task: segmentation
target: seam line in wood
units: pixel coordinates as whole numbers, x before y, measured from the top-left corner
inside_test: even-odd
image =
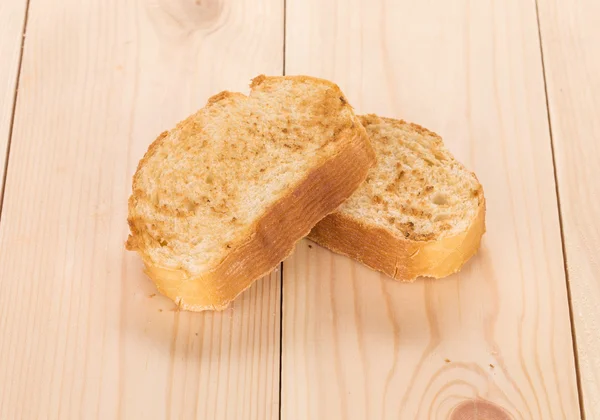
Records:
[[[585,415],[580,369],[573,311],[572,298],[565,242],[564,227],[562,209],[558,180],[552,123],[549,100],[547,82],[541,26],[540,19],[538,0],[535,0],[535,7],[538,32],[538,37],[540,52],[546,109],[552,159],[552,163],[556,197],[561,240],[561,245],[563,260],[563,267],[565,275],[566,286],[573,350],[573,354],[576,376],[580,415],[581,420],[586,420]]]
[[[15,83],[12,106],[6,150],[6,157],[3,172],[2,184],[0,188],[0,221],[1,221],[4,199],[4,195],[6,186],[12,139],[13,130],[16,111],[16,107],[20,80],[24,47],[25,37],[27,28],[29,7],[30,5],[30,0],[26,0],[25,11],[23,21],[21,42],[18,62],[17,67],[17,73]]]

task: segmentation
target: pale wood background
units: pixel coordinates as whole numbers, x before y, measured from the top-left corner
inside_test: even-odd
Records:
[[[600,16],[600,2],[593,0],[571,2],[556,0],[544,0],[539,3],[542,43],[544,52],[549,108],[551,120],[564,235],[564,243],[569,276],[574,329],[577,345],[584,411],[588,419],[600,418],[600,224],[600,31],[597,21]]]
[[[330,2],[287,0],[286,72],[309,73],[337,80],[359,112],[373,112],[417,121],[444,135],[447,146],[482,180],[487,200],[488,229],[480,255],[458,275],[441,281],[422,281],[409,285],[398,284],[358,264],[307,242],[284,264],[282,411],[286,418],[400,418],[405,419],[448,418],[455,406],[466,399],[482,398],[502,406],[513,418],[578,418],[578,401],[561,244],[535,7],[533,3],[514,0],[499,2],[445,2],[410,2],[355,0],[348,2]]]
[[[483,1],[335,0],[152,0],[100,1],[3,0],[0,9],[0,164],[10,141],[4,197],[0,225],[0,419],[170,418],[175,419],[364,418],[417,419],[553,419],[600,418],[599,265],[600,237],[598,211],[600,84],[598,5],[594,0]],[[275,273],[261,280],[222,314],[176,312],[143,275],[136,255],[124,251],[126,203],[136,163],[155,136],[203,105],[210,95],[224,89],[246,91],[251,76],[282,73],[324,76],[340,84],[358,112],[374,112],[415,121],[441,134],[452,152],[479,176],[488,202],[487,231],[480,254],[459,274],[444,280],[399,284],[305,240]],[[563,261],[563,234],[568,276]]]
[[[0,185],[3,184],[8,145],[12,121],[17,79],[21,53],[21,48],[27,4],[27,0],[10,0],[0,2],[0,58],[0,102]]]

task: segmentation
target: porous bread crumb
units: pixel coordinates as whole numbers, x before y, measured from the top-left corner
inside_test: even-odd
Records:
[[[370,169],[367,179],[359,188],[337,211],[392,232],[395,236],[417,241],[435,240],[465,231],[475,216],[483,196],[483,191],[476,177],[470,172],[449,153],[438,135],[417,125],[398,120],[369,115],[359,117],[370,138],[378,159],[377,164]]]

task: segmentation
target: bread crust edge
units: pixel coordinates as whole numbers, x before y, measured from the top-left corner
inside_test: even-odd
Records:
[[[374,270],[382,272],[392,278],[403,281],[413,281],[418,277],[442,278],[458,272],[471,257],[476,254],[480,246],[481,239],[486,230],[485,225],[486,204],[482,193],[476,214],[467,229],[459,234],[428,241],[416,241],[395,236],[383,228],[366,224],[345,214],[337,212],[326,217],[311,230],[307,238],[332,251],[352,258]]]

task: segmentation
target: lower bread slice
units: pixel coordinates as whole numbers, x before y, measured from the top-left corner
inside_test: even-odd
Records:
[[[482,187],[474,174],[470,172],[448,152],[439,136],[417,125],[398,120],[368,115],[360,117],[377,155],[378,162],[370,171],[365,182],[337,211],[326,217],[313,228],[308,238],[333,251],[353,258],[372,268],[398,280],[409,281],[421,276],[440,278],[459,271],[465,262],[476,253],[485,230],[485,201]]]

